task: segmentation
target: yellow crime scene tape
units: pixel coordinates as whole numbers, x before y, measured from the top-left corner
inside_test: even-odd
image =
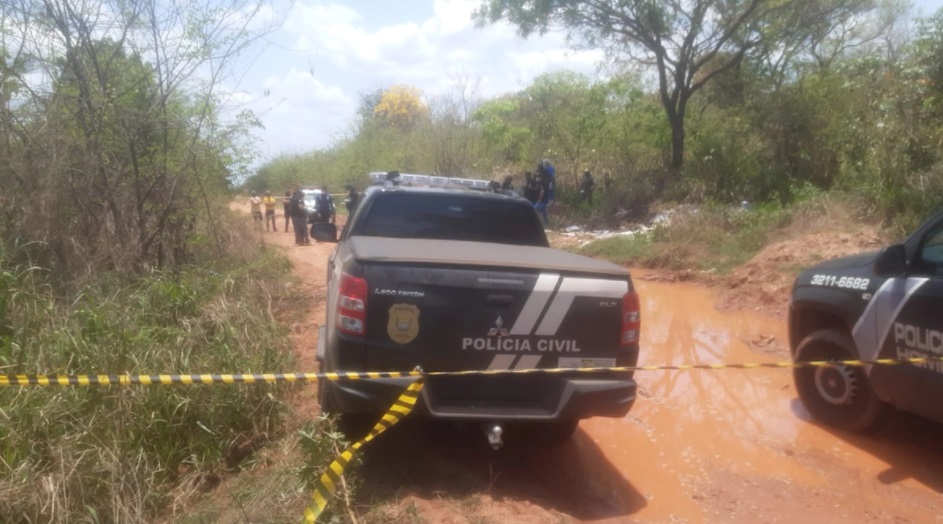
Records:
[[[0,375],[0,386],[75,386],[213,384],[304,382],[358,380],[436,376],[497,375],[592,373],[646,371],[670,371],[771,368],[788,368],[889,365],[916,365],[943,361],[943,357],[932,357],[894,359],[813,361],[800,362],[784,361],[780,362],[726,363],[570,368],[546,368],[425,372],[418,369],[406,372],[349,372],[327,373],[270,373],[204,374],[117,374],[101,375],[79,374],[30,374]]]
[[[311,500],[304,512],[304,522],[309,523],[314,523],[324,510],[337,487],[345,468],[353,458],[354,454],[363,446],[404,418],[411,412],[418,400],[418,396],[424,383],[421,377],[409,385],[405,390],[366,436],[353,444],[339,455],[324,472],[317,483]]]
[[[943,361],[943,356],[893,359],[814,361],[800,362],[785,361],[777,362],[683,364],[609,367],[484,370],[425,372],[420,369],[406,372],[381,372],[214,374],[120,374],[116,375],[60,374],[34,374],[0,375],[0,387],[53,386],[110,386],[202,384],[231,384],[360,380],[391,378],[415,378],[368,434],[341,453],[330,465],[317,482],[312,498],[304,512],[304,522],[313,523],[321,515],[336,490],[345,469],[358,450],[408,415],[416,405],[426,377],[439,376],[557,374],[647,371],[676,371],[773,368],[785,369],[847,366],[858,367],[878,365],[917,365]]]
[[[250,374],[246,373],[232,374],[118,374],[104,375],[34,374],[0,375],[0,386],[48,386],[147,385],[210,384],[268,383],[291,382],[315,382],[321,380],[333,381],[417,377],[423,375],[419,370],[408,372],[351,372],[329,373],[270,373]]]

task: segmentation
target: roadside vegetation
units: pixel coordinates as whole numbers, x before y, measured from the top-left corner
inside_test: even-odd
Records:
[[[0,513],[25,522],[138,522],[181,509],[192,497],[214,486],[225,472],[240,468],[257,448],[283,431],[288,386],[278,385],[0,388],[0,433]],[[130,276],[108,273],[89,280],[71,292],[62,294],[45,268],[15,262],[18,253],[0,252],[0,363],[5,373],[119,374],[256,372],[291,369],[291,353],[287,338],[273,316],[294,298],[287,277],[289,265],[283,255],[273,252],[233,253],[193,266]],[[229,232],[251,245],[250,232]]]
[[[747,262],[768,244],[788,238],[811,234],[853,233],[863,224],[874,220],[868,214],[868,204],[860,197],[852,197],[838,193],[811,196],[788,206],[770,204],[750,209],[712,204],[697,208],[691,206],[671,208],[670,221],[658,223],[649,229],[630,236],[616,236],[593,241],[583,246],[569,249],[588,255],[635,267],[697,272],[724,275]],[[781,268],[791,271],[797,271],[802,268]],[[890,239],[893,234],[889,229],[886,233]]]
[[[362,95],[357,119],[349,134],[330,148],[274,158],[245,183],[247,188],[280,190],[293,183],[363,184],[367,171],[394,170],[499,179],[510,173],[517,188],[542,157],[552,159],[557,170],[558,201],[552,214],[554,227],[574,225],[610,230],[648,221],[659,211],[685,205],[699,208],[703,214],[638,239],[609,239],[586,251],[626,262],[648,262],[667,267],[730,267],[754,254],[803,202],[821,198],[854,201],[861,211],[852,217],[888,228],[890,236],[899,236],[943,205],[943,69],[943,10],[925,19],[911,19],[905,4],[896,2],[818,2],[814,10],[805,2],[781,2],[770,12],[762,2],[737,3],[756,7],[746,24],[758,30],[739,44],[714,50],[707,28],[681,23],[688,18],[668,4],[657,10],[660,18],[635,11],[651,4],[643,2],[626,6],[626,26],[583,12],[598,4],[554,4],[512,0],[485,3],[479,14],[480,24],[508,20],[525,35],[552,28],[567,31],[576,43],[607,49],[608,59],[602,80],[567,71],[545,73],[520,91],[484,98],[474,75],[453,74],[451,92],[427,97],[414,88],[395,86]],[[695,51],[716,53],[711,61],[662,40],[675,62],[665,64],[666,84],[659,87],[657,62],[635,31],[657,22],[664,25],[650,33],[693,38]],[[578,176],[588,168],[598,183],[593,204],[578,199]],[[716,261],[685,255],[701,243]],[[690,73],[682,86],[673,83],[674,66]],[[734,213],[744,200],[750,203],[751,213]],[[686,97],[682,115],[674,97]],[[683,141],[678,140],[678,121],[683,122]],[[738,33],[725,25],[714,29]]]
[[[218,86],[238,55],[267,30],[265,21],[255,19],[263,5],[254,1],[216,2],[13,0],[0,3],[0,343],[0,368],[3,374],[113,374],[267,372],[292,369],[287,324],[298,300],[286,256],[260,245],[245,218],[229,212],[231,178],[243,172],[253,156],[251,130],[258,123],[249,112],[222,118],[227,93]],[[250,464],[255,450],[285,432],[287,385],[0,388],[0,520],[7,522],[151,522],[180,512],[193,497],[214,487],[222,476]]]
[[[924,20],[908,20],[906,5],[893,1],[620,2],[621,21],[590,12],[606,2],[488,1],[477,14],[478,23],[510,22],[525,36],[554,28],[568,32],[573,43],[607,50],[606,74],[594,79],[569,71],[548,72],[518,91],[485,98],[473,74],[453,73],[451,91],[431,97],[411,86],[393,85],[363,95],[350,133],[330,148],[276,158],[248,174],[256,153],[251,132],[261,124],[253,113],[227,111],[222,79],[232,75],[235,60],[277,24],[264,0],[94,0],[6,0],[0,4],[0,357],[2,373],[119,373],[272,371],[292,368],[286,329],[296,296],[285,257],[261,248],[245,222],[227,210],[234,184],[279,195],[294,184],[326,184],[336,193],[348,182],[363,187],[367,172],[393,170],[500,179],[511,174],[517,187],[543,157],[557,165],[558,201],[553,211],[554,227],[623,228],[646,222],[658,211],[681,209],[677,219],[642,236],[599,241],[584,252],[630,264],[728,272],[784,231],[843,226],[826,220],[831,210],[847,207],[844,223],[872,222],[899,236],[943,203],[943,10]],[[286,421],[289,386],[236,385],[208,387],[0,388],[0,516],[15,522],[137,522],[179,517],[178,511],[227,473],[252,464],[259,447],[277,437],[294,460],[276,464],[287,500],[295,505],[310,494],[298,491],[340,445],[328,421],[299,426]],[[588,168],[599,183],[592,203],[579,199],[578,176]],[[248,480],[243,505],[274,485]],[[350,508],[331,506],[339,520]],[[207,520],[241,519],[213,513]]]

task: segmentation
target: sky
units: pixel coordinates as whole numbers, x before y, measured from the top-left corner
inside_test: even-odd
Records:
[[[478,87],[476,95],[488,98],[528,86],[535,76],[565,68],[596,77],[602,57],[601,51],[568,49],[563,34],[554,33],[525,40],[518,38],[513,27],[503,23],[476,29],[470,15],[482,0],[413,0],[397,2],[386,0],[360,0],[341,2],[326,0],[275,0],[274,11],[268,14],[282,21],[278,28],[248,52],[226,87],[234,93],[229,106],[254,110],[266,128],[258,131],[261,162],[278,155],[328,147],[350,131],[360,94],[399,83],[419,87],[427,97],[441,95],[454,88],[457,75],[471,78]],[[943,7],[943,0],[914,0],[914,11],[928,15]]]

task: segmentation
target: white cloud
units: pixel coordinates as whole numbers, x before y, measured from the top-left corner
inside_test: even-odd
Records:
[[[432,19],[437,27],[439,34],[446,35],[459,33],[473,28],[473,23],[471,19],[472,12],[481,4],[476,0],[435,0],[433,3],[433,11],[435,16]]]
[[[266,129],[259,133],[268,146],[267,155],[275,155],[284,150],[296,151],[328,146],[333,136],[344,130],[355,110],[355,100],[336,85],[330,85],[312,75],[309,71],[304,71],[291,67],[285,74],[267,77],[262,83],[263,88],[262,95],[246,105],[261,116]]]
[[[435,85],[447,71],[457,69],[479,71],[483,76],[496,77],[493,85],[501,85],[499,78],[529,78],[551,69],[569,67],[591,73],[602,54],[595,52],[565,50],[563,35],[552,35],[527,41],[518,39],[512,27],[502,23],[476,30],[470,16],[479,4],[479,0],[433,0],[432,17],[425,20],[395,24],[372,30],[366,28],[365,17],[348,7],[335,4],[298,3],[298,12],[286,29],[297,34],[297,47],[322,49],[334,64],[383,84],[405,82],[426,89]],[[517,85],[504,81],[505,89],[515,89]]]
[[[416,5],[404,6],[397,21],[383,25],[384,13],[395,4],[385,4],[374,12],[366,8],[360,10],[328,0],[298,0],[277,36],[295,50],[264,61],[268,72],[257,90],[269,89],[268,108],[262,117],[267,129],[264,136],[271,152],[328,146],[337,133],[347,128],[353,118],[359,93],[400,82],[418,87],[431,97],[447,92],[454,85],[448,74],[461,71],[479,79],[479,96],[492,96],[524,88],[539,74],[565,68],[592,75],[602,57],[601,52],[568,50],[562,34],[550,34],[525,40],[519,39],[513,26],[502,23],[476,29],[471,17],[481,0],[432,0],[424,15],[410,19],[407,13],[417,11]],[[299,66],[299,59],[308,62]]]
[[[583,51],[577,52],[562,47],[558,48],[538,50],[532,50],[517,52],[509,52],[508,57],[515,68],[522,76],[532,78],[544,72],[568,68],[583,72],[593,69],[603,60],[604,54],[603,50]]]

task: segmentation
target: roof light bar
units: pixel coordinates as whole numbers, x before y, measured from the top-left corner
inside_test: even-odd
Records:
[[[438,187],[452,185],[459,185],[475,189],[488,190],[490,181],[486,180],[448,177],[433,175],[429,175],[400,173],[398,179],[400,185],[413,186],[431,186]],[[371,181],[375,183],[382,183],[386,181],[387,172],[371,172],[369,175]]]

